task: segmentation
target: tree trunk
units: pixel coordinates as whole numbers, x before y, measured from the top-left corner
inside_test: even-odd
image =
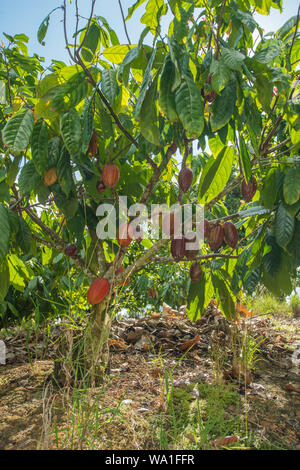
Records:
[[[53,381],[60,386],[82,386],[86,387],[95,386],[103,381],[104,376],[109,364],[109,346],[108,342],[109,338],[111,323],[111,318],[108,312],[108,302],[104,301],[93,306],[91,317],[84,333],[77,334],[76,331],[66,327],[56,350],[56,355],[54,365]]]

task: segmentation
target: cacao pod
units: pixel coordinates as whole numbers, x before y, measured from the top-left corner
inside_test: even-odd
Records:
[[[250,180],[248,184],[244,179],[241,185],[241,192],[244,199],[247,202],[251,201],[255,194],[257,189],[257,182],[255,177],[253,176],[251,182]]]
[[[93,156],[97,155],[98,151],[98,137],[97,133],[95,129],[93,129],[93,131],[91,139],[89,145],[88,151],[89,155]]]
[[[202,270],[201,265],[197,262],[195,262],[191,265],[190,270],[190,277],[193,283],[199,281],[202,275]]]
[[[57,174],[56,169],[54,166],[47,171],[45,175],[44,180],[46,186],[50,186],[56,182],[57,180]]]
[[[128,246],[131,242],[132,240],[128,232],[128,223],[124,223],[120,225],[118,232],[118,237],[117,235],[118,242],[120,246]]]
[[[100,303],[108,294],[110,290],[110,285],[108,280],[104,278],[96,278],[92,283],[89,289],[87,294],[87,298],[88,302],[92,304],[92,305]]]
[[[75,244],[68,244],[65,249],[64,252],[67,256],[72,257],[74,257],[77,253],[77,248]]]
[[[187,167],[183,167],[180,172],[179,175],[178,180],[180,189],[185,193],[186,192],[190,189],[193,179],[193,173],[191,169]]]
[[[177,149],[177,145],[176,142],[173,142],[169,148],[168,147],[168,152],[171,152],[172,156],[176,151]]]
[[[224,230],[222,226],[219,224],[215,224],[217,225],[212,225],[208,238],[208,243],[210,247],[210,249],[214,251],[220,247],[223,241],[224,234]]]
[[[223,224],[224,236],[224,240],[226,244],[232,248],[235,248],[237,244],[238,240],[238,232],[235,226],[232,222],[228,221],[227,221]]]
[[[206,240],[209,236],[211,228],[211,226],[208,220],[206,219],[204,219],[204,238],[206,238]]]
[[[116,164],[111,162],[104,165],[102,172],[102,180],[105,187],[112,188],[118,183],[119,177],[119,168]]]
[[[185,251],[186,258],[190,260],[194,259],[198,255],[200,247],[199,244],[199,240],[198,240],[196,235],[195,232],[188,232],[190,233],[186,234],[186,244],[185,248],[186,252]],[[197,243],[197,248],[189,249],[189,245],[192,244],[196,243],[195,242]]]
[[[162,220],[162,231],[167,235],[173,236],[173,235],[179,231],[180,227],[180,223],[178,217],[172,212],[173,213],[164,214]]]
[[[174,259],[177,259],[184,258],[185,254],[185,250],[186,240],[184,236],[182,236],[179,238],[173,239],[171,243],[171,253]]]
[[[106,188],[102,180],[99,180],[97,183],[96,188],[98,193],[100,194],[104,192]]]

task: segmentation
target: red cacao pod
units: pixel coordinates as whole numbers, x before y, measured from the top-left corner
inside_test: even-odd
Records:
[[[106,188],[102,180],[99,180],[97,183],[96,188],[98,193],[100,194],[104,192]]]
[[[232,248],[235,248],[237,244],[238,240],[238,232],[235,226],[232,222],[228,221],[227,221],[223,224],[224,236],[224,240],[226,244]]]
[[[180,189],[185,193],[186,192],[190,189],[193,179],[193,173],[191,169],[187,167],[183,167],[180,172],[179,175],[178,180]]]
[[[162,231],[167,235],[173,236],[174,234],[175,233],[179,231],[180,227],[180,223],[178,217],[172,212],[173,213],[168,213],[163,215],[162,222]]]
[[[200,247],[199,242],[199,240],[198,240],[195,232],[188,232],[190,233],[186,234],[186,241],[185,252],[186,258],[190,260],[194,259],[198,255]],[[193,245],[191,244],[197,244],[197,248],[195,248],[191,249],[189,245]]]
[[[92,305],[100,303],[108,294],[110,290],[110,285],[107,279],[103,278],[96,278],[92,283],[89,289],[87,294],[87,298],[88,302],[92,304]]]
[[[77,248],[75,244],[68,244],[65,249],[64,252],[67,256],[72,257],[74,257],[77,253]]]
[[[174,259],[179,259],[184,257],[185,255],[185,249],[186,241],[185,237],[181,236],[180,238],[173,239],[171,243],[171,253]]]
[[[213,251],[219,248],[221,245],[223,241],[224,234],[224,230],[222,226],[219,224],[215,224],[217,225],[212,225],[210,231],[208,238],[208,243],[210,247]]]
[[[98,137],[97,133],[95,129],[93,129],[93,131],[91,139],[89,145],[88,151],[89,155],[93,156],[97,155],[98,151]]]
[[[253,176],[251,182],[250,180],[248,184],[244,179],[241,185],[241,192],[244,199],[247,202],[251,201],[255,194],[257,189],[257,182],[255,177]]]
[[[111,162],[104,165],[102,172],[102,180],[105,187],[112,188],[118,183],[119,177],[119,168],[116,164]]]
[[[195,262],[191,265],[190,270],[190,277],[193,283],[199,281],[202,275],[202,270],[201,265],[197,262]]]
[[[129,235],[128,230],[128,223],[124,223],[120,225],[118,232],[118,237],[117,235],[118,242],[120,246],[127,246],[131,243],[132,239]]]

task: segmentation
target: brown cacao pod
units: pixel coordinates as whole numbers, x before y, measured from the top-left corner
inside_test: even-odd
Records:
[[[173,239],[171,243],[171,253],[174,259],[177,259],[184,258],[185,254],[185,250],[186,240],[184,236],[182,236],[179,238]]]
[[[190,270],[190,277],[193,283],[199,281],[202,275],[202,270],[201,265],[197,262],[195,262],[191,265]]]
[[[206,219],[204,219],[204,237],[206,240],[209,236],[211,228],[211,226],[208,220]]]
[[[65,249],[64,252],[67,256],[72,257],[74,257],[77,253],[77,248],[75,244],[68,244]]]
[[[224,236],[224,240],[226,244],[232,248],[235,248],[237,244],[238,240],[238,232],[235,226],[232,222],[228,221],[227,221],[223,224]]]
[[[100,194],[104,192],[106,188],[102,180],[99,180],[97,183],[96,188],[98,193]]]
[[[91,139],[89,145],[88,151],[89,155],[93,156],[97,155],[98,151],[98,137],[97,133],[95,129],[93,129],[93,131]]]
[[[102,172],[102,180],[105,187],[112,188],[118,183],[119,177],[119,168],[116,164],[111,162],[104,165]]]
[[[180,189],[185,193],[186,192],[190,189],[193,179],[193,173],[191,169],[187,167],[183,167],[180,172],[179,175],[178,180]]]
[[[47,171],[45,175],[44,180],[46,186],[50,186],[56,182],[57,180],[57,174],[56,169],[54,166]]]
[[[120,246],[128,246],[131,242],[132,240],[128,232],[128,223],[124,223],[120,225],[118,232],[118,237],[117,235],[118,242]]]
[[[87,295],[87,301],[93,305],[101,302],[108,294],[110,290],[110,285],[108,280],[104,278],[96,278],[92,283],[89,289]]]
[[[164,214],[162,220],[162,231],[167,235],[173,236],[180,228],[179,221],[178,217],[172,212],[170,213]]]
[[[210,231],[208,238],[208,243],[210,247],[210,249],[214,251],[220,247],[223,241],[224,234],[224,230],[222,226],[219,224],[215,224],[217,225],[212,225]]]
[[[198,238],[197,240],[195,232],[188,232],[190,233],[186,234],[186,245],[185,250],[186,250],[185,254],[186,258],[190,260],[194,259],[198,255],[200,247]],[[194,245],[195,241],[197,244],[197,248],[189,249],[189,245],[193,243]]]
[[[172,155],[176,152],[177,148],[177,146],[176,142],[173,142],[169,148],[168,149],[169,153],[170,151]]]
[[[251,201],[255,194],[257,189],[257,182],[255,177],[253,176],[251,182],[250,180],[248,184],[244,179],[241,185],[241,192],[244,199],[247,202]]]

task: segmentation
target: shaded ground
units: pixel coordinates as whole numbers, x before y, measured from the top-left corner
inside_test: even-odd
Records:
[[[293,353],[298,347],[300,321],[287,317],[242,317],[239,325],[227,322],[212,304],[206,315],[197,323],[191,324],[183,312],[177,312],[165,307],[163,315],[153,314],[151,318],[139,320],[123,320],[115,323],[111,343],[111,374],[103,386],[92,390],[70,392],[70,390],[58,391],[46,380],[53,367],[53,354],[52,341],[59,339],[59,328],[54,329],[49,337],[44,334],[30,335],[20,332],[4,338],[7,346],[7,365],[0,365],[0,449],[77,448],[116,449],[219,448],[227,443],[239,448],[271,448],[294,449],[300,446],[299,367],[292,361]],[[238,362],[241,351],[248,356],[246,362]],[[223,441],[224,436],[230,436],[231,440]],[[248,364],[247,371],[241,364]],[[255,350],[259,346],[259,357]]]

